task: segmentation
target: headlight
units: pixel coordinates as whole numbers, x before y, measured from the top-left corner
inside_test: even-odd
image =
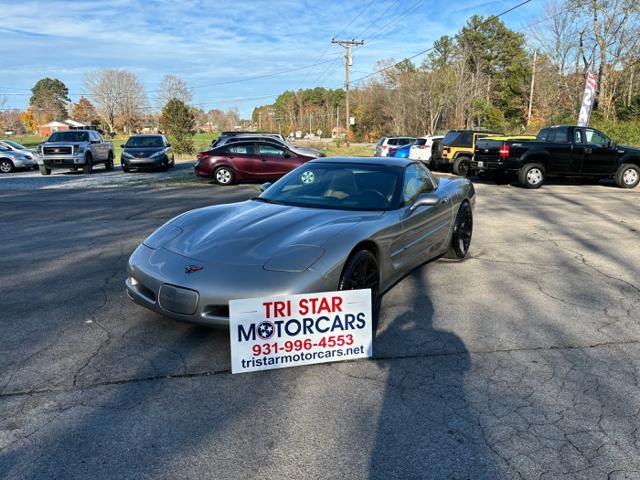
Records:
[[[298,273],[303,272],[309,268],[323,255],[324,251],[321,247],[310,245],[291,245],[286,250],[277,253],[270,257],[264,265],[263,269],[271,271],[294,272]]]
[[[160,150],[162,151],[159,151],[151,155],[150,158],[153,158],[158,157],[164,154],[165,153],[164,150]]]
[[[123,151],[121,155],[121,158],[132,159],[133,157],[132,155],[128,153]]]
[[[72,154],[84,153],[85,147],[78,145],[72,147]]]
[[[143,242],[143,244],[152,249],[156,249],[174,239],[180,235],[184,231],[180,228],[175,226],[169,225],[163,225],[146,239]]]

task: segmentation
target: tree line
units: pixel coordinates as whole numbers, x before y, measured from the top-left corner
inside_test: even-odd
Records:
[[[636,0],[551,0],[525,29],[526,34],[509,29],[500,18],[472,15],[456,35],[439,37],[419,65],[407,60],[397,62],[392,59],[381,61],[375,67],[377,74],[352,87],[350,99],[352,115],[356,122],[352,129],[353,139],[373,142],[382,135],[423,135],[444,132],[450,129],[475,127],[510,132],[535,132],[543,125],[576,122],[587,71],[592,70],[598,77],[598,88],[592,123],[609,131],[620,140],[640,143],[640,3]],[[344,111],[344,90],[318,88],[283,92],[273,104],[256,108],[253,113],[253,123],[266,117],[281,131],[312,131],[317,127],[326,132],[345,124],[338,118]]]

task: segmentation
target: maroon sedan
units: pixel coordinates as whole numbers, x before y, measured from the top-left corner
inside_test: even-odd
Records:
[[[236,181],[268,181],[277,179],[302,164],[315,158],[311,156],[305,156],[287,149],[284,145],[273,142],[247,140],[224,145],[209,151],[198,153],[195,168],[195,173],[200,176],[214,179],[217,183],[226,185]]]

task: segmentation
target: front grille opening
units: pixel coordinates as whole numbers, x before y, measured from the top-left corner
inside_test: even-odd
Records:
[[[210,316],[228,318],[229,316],[229,309],[228,305],[207,305],[204,310],[204,314]]]
[[[141,284],[138,281],[134,287],[138,292],[152,302],[156,302],[156,297],[153,291]]]

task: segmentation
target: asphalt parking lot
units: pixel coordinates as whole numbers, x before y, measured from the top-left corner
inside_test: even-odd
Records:
[[[132,304],[124,293],[125,265],[129,254],[157,225],[188,209],[255,196],[257,186],[173,185],[120,185],[116,188],[89,188],[83,175],[56,175],[42,179],[38,175],[22,174],[0,178],[0,279],[2,294],[0,352],[0,477],[10,479],[41,478],[275,478],[626,479],[640,479],[640,188],[629,192],[609,185],[549,184],[537,191],[479,182],[471,256],[463,262],[435,261],[414,272],[385,296],[373,359],[236,375],[230,374],[228,333],[173,322]],[[109,179],[112,174],[99,173],[90,179]]]

